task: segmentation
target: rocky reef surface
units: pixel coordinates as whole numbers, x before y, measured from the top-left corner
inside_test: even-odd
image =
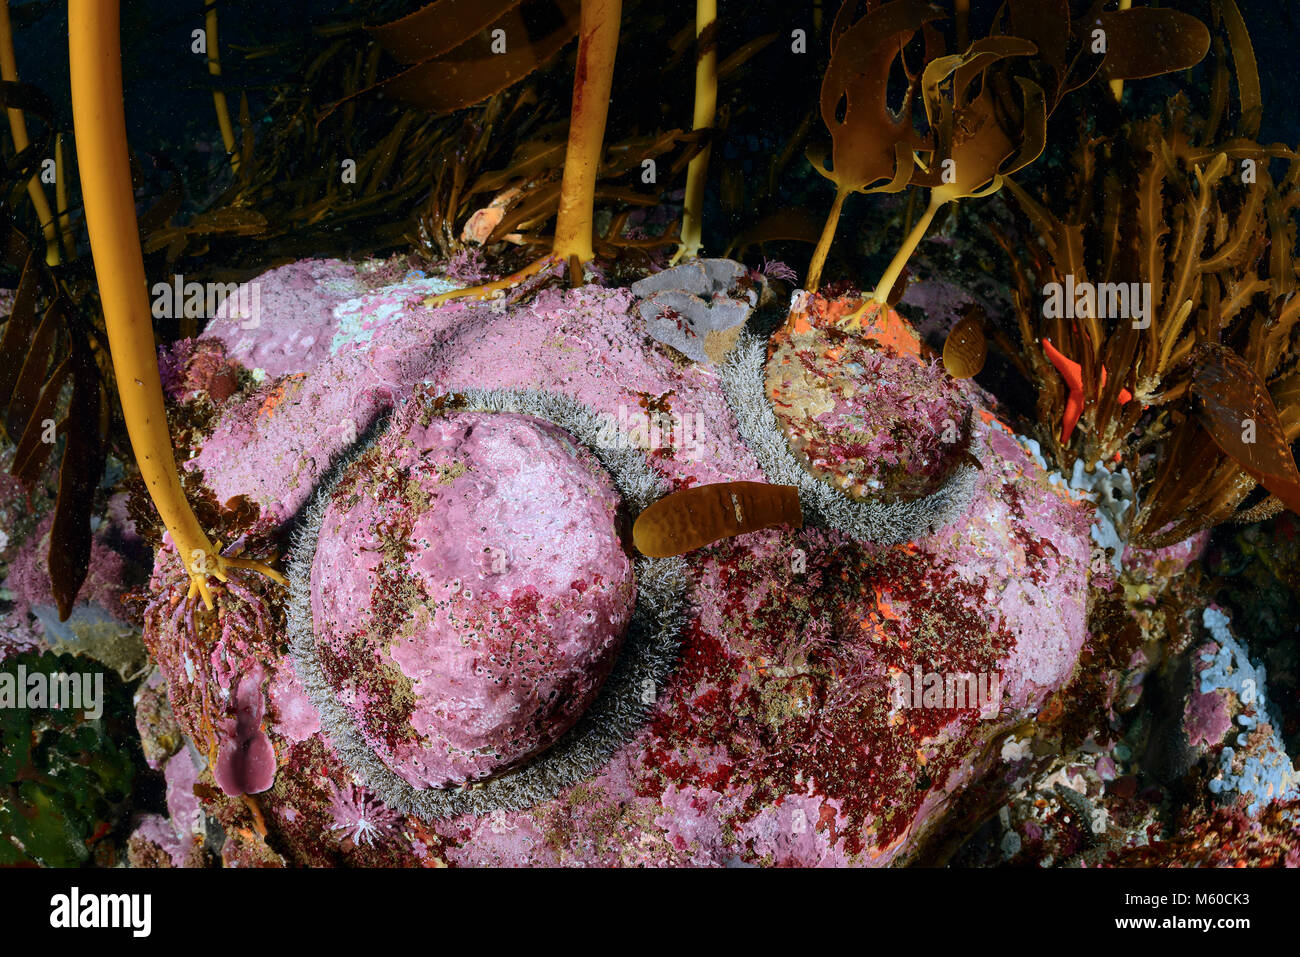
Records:
[[[136,718],[148,763],[165,774],[168,810],[141,818],[130,844],[131,863],[148,866],[289,864],[878,865],[934,860],[1045,862],[1142,852],[1158,859],[1159,835],[1145,834],[1164,796],[1134,786],[1133,749],[1149,739],[1122,728],[1157,660],[1149,639],[1176,626],[1202,683],[1187,682],[1183,757],[1219,771],[1202,785],[1224,813],[1259,816],[1295,799],[1292,766],[1262,707],[1251,709],[1232,678],[1245,654],[1193,606],[1174,616],[1161,596],[1205,540],[1159,554],[1125,551],[1111,488],[1047,472],[1034,444],[1012,432],[995,400],[971,381],[926,381],[929,398],[891,400],[877,432],[927,443],[959,411],[968,483],[961,507],[896,544],[868,541],[826,513],[801,528],[759,531],[688,554],[672,667],[612,702],[628,738],[579,722],[617,659],[644,573],[624,543],[635,504],[575,433],[540,415],[458,408],[457,392],[560,396],[600,425],[598,444],[645,464],[663,492],[714,482],[772,480],[745,438],[715,350],[696,359],[664,340],[664,293],[685,287],[663,279],[641,300],[628,288],[543,289],[512,301],[425,303],[453,283],[415,270],[396,278],[382,265],[307,260],[259,276],[262,315],[222,317],[163,355],[164,382],[182,428],[185,470],[211,492],[212,511],[238,549],[276,549],[290,563],[311,534],[310,613],[326,688],[310,685],[294,652],[285,589],[256,576],[234,575],[210,614],[185,600],[184,572],[168,544],[158,554],[144,601],[143,636],[156,670],[137,693]],[[347,713],[373,755],[413,790],[461,793],[472,811],[437,815],[360,770],[341,747],[334,713]],[[599,738],[601,759],[588,774],[558,764],[535,790],[490,788],[501,773],[542,761],[559,739],[579,750]],[[892,342],[863,366],[891,397],[902,387],[888,373],[901,356]],[[1065,698],[1095,700],[1094,727],[1079,735],[1063,719]],[[1044,819],[1043,792],[1074,822],[1090,807],[1083,830]],[[1127,658],[1096,662],[1112,633],[1124,633]],[[858,458],[906,474],[908,462],[857,449]],[[909,357],[908,381],[940,372]],[[990,820],[959,852],[949,842]],[[39,548],[35,524],[22,547]]]
[[[332,752],[328,730],[311,719],[270,606],[262,628],[220,639],[207,658],[232,674],[261,674],[269,701],[265,729],[277,753],[275,781],[254,796],[268,831],[266,844],[287,860],[445,861],[449,863],[888,863],[913,853],[951,796],[1002,758],[988,747],[1007,726],[1031,714],[1070,678],[1085,640],[1091,509],[1049,478],[997,418],[989,398],[963,386],[984,413],[977,421],[982,460],[975,494],[966,515],[935,534],[901,546],[872,545],[832,528],[761,532],[687,556],[692,612],[680,634],[679,663],[663,687],[645,688],[650,710],[645,725],[599,772],[534,805],[427,821],[413,815],[357,843],[333,826],[357,808],[347,789],[365,787]],[[526,303],[423,304],[440,281],[417,276],[327,305],[347,281],[334,266],[297,264],[260,281],[293,283],[298,302],[319,304],[303,319],[266,309],[255,337],[235,319],[215,322],[203,336],[263,382],[225,403],[213,429],[188,463],[223,501],[244,494],[259,507],[267,534],[293,522],[334,466],[378,417],[392,413],[409,424],[412,390],[514,389],[559,392],[615,424],[611,439],[639,448],[668,487],[765,478],[737,430],[715,371],[654,343],[626,289],[545,290]],[[204,723],[219,724],[223,704],[191,691],[202,680],[165,649],[185,645],[184,624],[158,615],[148,630],[181,724],[201,741]],[[331,526],[332,545],[312,592],[322,603],[333,579],[381,554]],[[992,678],[994,695],[946,703],[923,698],[923,676],[952,674]],[[417,481],[402,454],[429,444],[388,425],[373,465],[399,483]],[[576,541],[572,560],[618,583],[627,559]],[[526,546],[530,520],[521,512],[497,516],[492,546],[509,551]],[[382,667],[405,686],[427,679],[416,658],[379,647]],[[512,678],[532,699],[547,685],[522,667]],[[396,484],[370,498],[382,510],[404,500]],[[540,486],[517,506],[544,508],[552,488]],[[422,627],[411,614],[389,610],[391,627]],[[447,783],[442,770],[407,778],[424,786]],[[257,584],[261,602],[275,604],[274,590]],[[357,520],[360,527],[378,528],[378,514]],[[304,275],[319,275],[315,290],[302,289]],[[404,736],[423,728],[413,712]],[[916,695],[899,693],[915,677]]]

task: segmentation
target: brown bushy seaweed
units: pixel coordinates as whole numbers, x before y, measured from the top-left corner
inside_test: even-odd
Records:
[[[1229,519],[1257,519],[1300,500],[1290,445],[1300,434],[1300,379],[1297,375],[1293,333],[1300,315],[1292,212],[1300,201],[1300,161],[1287,147],[1255,143],[1258,115],[1251,103],[1259,82],[1243,31],[1229,30],[1243,108],[1235,130],[1222,131],[1229,82],[1224,43],[1217,41],[1211,116],[1198,121],[1182,95],[1171,98],[1162,114],[1126,123],[1110,136],[1081,127],[1063,214],[1051,212],[1047,199],[1015,183],[1008,184],[1026,228],[1022,239],[996,232],[1016,271],[1015,301],[1024,357],[1038,391],[1038,410],[1045,447],[1059,465],[1123,462],[1133,471],[1142,506],[1134,522],[1133,541],[1150,547],[1167,545]],[[1151,283],[1147,317],[1103,317],[1095,301],[1072,318],[1044,316],[1035,291],[1072,277],[1075,285]],[[1059,429],[1066,397],[1061,377],[1044,352],[1044,339],[1079,365],[1085,399],[1080,429],[1066,445]],[[1233,0],[1216,3],[1220,22],[1240,20]],[[1290,164],[1284,177],[1273,179],[1269,161]],[[1266,499],[1249,498],[1258,484],[1271,493]]]

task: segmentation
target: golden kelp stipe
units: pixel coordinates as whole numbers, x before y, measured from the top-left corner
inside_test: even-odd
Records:
[[[796,487],[753,482],[726,482],[693,487],[675,492],[656,502],[640,514],[633,528],[634,545],[643,554],[650,557],[665,557],[683,554],[722,539],[781,525],[802,528],[803,518]]]
[[[227,568],[240,567],[260,572],[284,584],[283,576],[261,563],[224,557],[218,544],[214,546],[197,519],[182,488],[169,431],[152,326],[131,180],[122,89],[119,7],[111,0],[76,0],[69,6],[69,40],[73,113],[86,222],[122,411],[140,473],[190,577],[189,598],[200,597],[210,612],[213,608],[208,577],[225,582]],[[93,444],[78,452],[79,478],[61,482],[61,493],[78,494],[77,484],[96,481],[88,466],[99,461]],[[87,398],[85,407],[71,409],[82,418],[93,413],[95,402]],[[82,568],[89,552],[69,562]]]

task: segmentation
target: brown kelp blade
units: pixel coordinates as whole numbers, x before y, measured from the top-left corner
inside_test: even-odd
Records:
[[[726,251],[728,257],[734,252],[743,251],[752,246],[773,242],[788,241],[816,243],[823,225],[815,219],[803,207],[785,207],[767,216],[753,226],[736,236]]]
[[[401,63],[409,65],[423,62],[448,52],[491,26],[498,19],[521,4],[522,0],[436,0],[408,15],[382,25],[368,28],[381,45]]]
[[[945,201],[984,194],[987,189],[997,190],[1005,178],[1034,161],[1045,147],[1047,100],[1045,91],[1036,83],[1024,77],[1015,77],[1021,103],[1017,104],[1018,122],[1003,115],[988,79],[990,69],[1009,59],[1031,57],[1038,51],[1032,42],[1020,38],[995,36],[978,40],[964,53],[937,58],[926,65],[920,87],[928,122],[936,132],[937,150],[926,172],[917,175],[914,181],[933,188]]]
[[[71,614],[75,600],[89,570],[92,534],[91,528],[94,494],[103,472],[106,448],[101,430],[106,413],[102,386],[96,374],[93,359],[83,349],[74,359],[74,388],[66,423],[67,445],[60,470],[59,488],[50,535],[48,567],[52,592],[58,609],[60,621],[66,621]]]
[[[35,482],[54,448],[54,443],[47,441],[48,435],[46,423],[52,421],[57,411],[58,400],[64,384],[71,374],[71,356],[65,356],[48,378],[35,407],[17,444],[10,472],[21,481],[27,483]]]
[[[677,491],[654,503],[637,518],[633,530],[634,545],[641,553],[650,557],[664,557],[683,554],[722,539],[781,525],[802,528],[803,520],[796,487],[744,481],[703,485]]]
[[[844,20],[837,18],[837,28],[845,31],[835,38],[832,56],[823,79],[820,104],[823,119],[832,137],[833,169],[827,170],[820,163],[813,166],[842,190],[898,192],[907,186],[914,170],[912,150],[924,145],[913,128],[910,91],[898,113],[891,109],[887,96],[891,69],[918,29],[928,22],[942,16],[942,10],[922,0],[898,0],[875,9],[846,29]],[[845,4],[842,15],[855,4]]]
[[[1228,34],[1237,80],[1237,86],[1240,98],[1241,131],[1249,137],[1257,137],[1262,117],[1262,96],[1257,61],[1245,22],[1235,0],[1219,0],[1214,5],[1216,22],[1221,20]]]
[[[61,335],[66,323],[66,301],[57,296],[46,311],[31,340],[17,380],[12,391],[4,424],[6,432],[16,443],[23,434],[38,402],[40,391],[57,360],[56,353]]]
[[[498,0],[478,7],[440,0],[407,18],[374,30],[376,37],[407,68],[376,86],[397,99],[443,114],[478,103],[525,77],[557,54],[577,34],[579,5],[578,0],[558,0],[530,5]],[[530,30],[528,16],[549,16],[551,28],[542,35]],[[464,12],[449,20],[438,15],[438,7],[465,7]],[[487,13],[498,14],[484,25]],[[493,45],[504,41],[504,51]]]
[[[38,290],[38,280],[35,253],[28,253],[8,319],[5,323],[3,335],[0,339],[0,412],[7,408],[11,400],[30,345],[37,328],[36,313]],[[16,442],[16,436],[9,437]]]
[[[1199,419],[1221,450],[1234,459],[1267,490],[1275,495],[1292,511],[1300,515],[1300,475],[1288,443],[1276,408],[1264,384],[1246,362],[1226,348],[1219,346],[1214,349],[1209,360],[1201,368],[1192,384],[1192,392],[1200,401]]]
[[[1147,78],[1188,69],[1200,62],[1209,50],[1210,36],[1208,28],[1196,17],[1176,10],[1140,7],[1123,10],[1104,11],[1098,15],[1099,27],[1105,31],[1106,53],[1099,72],[1101,77],[1106,80]]]

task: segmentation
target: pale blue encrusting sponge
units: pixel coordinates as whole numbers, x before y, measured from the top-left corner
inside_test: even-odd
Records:
[[[1237,747],[1224,747],[1219,757],[1219,774],[1209,782],[1209,790],[1222,800],[1230,802],[1242,797],[1251,800],[1246,811],[1254,816],[1264,803],[1300,798],[1300,778],[1276,730],[1277,725],[1268,710],[1266,696],[1266,673],[1262,665],[1253,665],[1245,649],[1233,636],[1228,615],[1213,607],[1206,607],[1201,620],[1219,647],[1217,652],[1203,652],[1199,658],[1208,665],[1199,675],[1201,694],[1220,690],[1233,692],[1247,713],[1237,714],[1236,721],[1241,730],[1235,740]],[[1262,724],[1269,725],[1269,736],[1262,742],[1250,743],[1251,732]]]

